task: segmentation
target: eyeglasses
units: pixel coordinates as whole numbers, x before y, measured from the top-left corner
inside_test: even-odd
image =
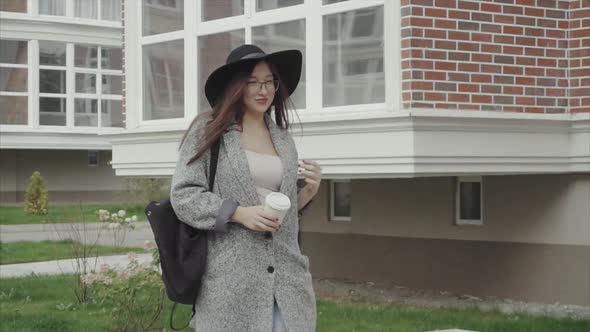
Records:
[[[275,79],[276,80],[271,80],[263,82],[253,81],[251,81],[247,82],[247,89],[248,93],[253,94],[255,94],[262,90],[263,85],[266,88],[267,92],[270,91],[278,91],[279,85],[279,80]]]

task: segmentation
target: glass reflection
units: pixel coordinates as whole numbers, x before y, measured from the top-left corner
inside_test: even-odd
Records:
[[[118,100],[101,100],[101,127],[124,127],[123,117],[122,110],[122,101]]]
[[[80,73],[76,73],[75,79],[76,83],[75,81],[76,92],[81,93],[96,93],[96,75],[94,74]]]
[[[26,125],[28,121],[28,96],[0,96],[0,124],[19,125]]]
[[[304,61],[302,71],[302,75],[298,86],[291,98],[296,108],[301,109],[305,108],[306,83],[305,66],[305,20],[298,20],[289,22],[257,27],[252,28],[252,37],[253,43],[261,47],[266,53],[270,53],[287,49],[296,49],[302,52]]]
[[[97,107],[97,99],[75,99],[75,126],[91,126],[96,127],[98,126]]]
[[[122,76],[116,75],[103,75],[102,78],[102,94],[114,94],[121,95],[122,93]]]
[[[370,8],[325,16],[323,20],[324,37],[323,48],[323,105],[327,107],[334,106],[385,102],[385,87],[383,67],[383,7]]]
[[[102,46],[101,49],[101,68],[105,69],[122,70],[122,48],[111,48]]]
[[[40,125],[49,125],[66,126],[66,98],[59,98],[41,97],[39,101],[39,121]]]
[[[173,118],[182,118],[184,115],[184,74],[183,51],[184,49],[182,40],[178,40],[143,46],[143,98],[144,120],[166,119]]]
[[[27,64],[27,54],[28,56],[27,42],[25,41],[12,40],[0,39],[0,63],[21,64]]]
[[[27,92],[28,88],[27,87],[27,68],[16,68],[0,67],[0,91],[15,92]]]
[[[47,41],[39,41],[39,65],[47,65],[66,66],[66,43],[61,42]]]
[[[296,5],[303,4],[303,0],[257,0],[256,3],[256,9],[257,11],[261,11],[273,9],[286,7]]]
[[[98,52],[98,48],[99,47],[95,46],[75,45],[75,53],[74,51],[75,56],[74,61],[76,67],[97,68],[98,64],[98,57],[97,59]]]
[[[202,0],[201,10],[202,16],[202,21],[206,21],[224,18],[234,16],[240,15],[244,14],[244,0]]]
[[[184,26],[184,0],[144,0],[142,6],[143,36],[175,31],[183,30]]]

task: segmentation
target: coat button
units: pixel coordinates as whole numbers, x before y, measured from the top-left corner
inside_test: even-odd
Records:
[[[274,271],[274,267],[273,266],[269,266],[267,269],[267,270],[269,273],[273,273]]]
[[[271,239],[272,237],[272,233],[270,232],[266,232],[265,231],[264,236],[266,239]]]

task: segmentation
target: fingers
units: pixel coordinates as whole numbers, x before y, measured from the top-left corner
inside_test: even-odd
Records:
[[[275,232],[277,229],[271,227],[266,225],[262,222],[258,221],[257,224],[254,225],[256,231],[269,232]]]
[[[310,171],[304,171],[303,174],[304,174],[306,178],[310,178],[314,180],[319,181],[321,176],[318,173]]]

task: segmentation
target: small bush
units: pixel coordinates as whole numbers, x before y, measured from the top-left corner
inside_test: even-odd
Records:
[[[127,203],[129,205],[144,205],[152,201],[160,201],[168,197],[169,197],[170,191],[171,178],[127,178],[127,188],[120,198],[119,201]]]
[[[36,215],[47,215],[48,211],[48,191],[46,187],[45,182],[41,175],[39,171],[35,171],[31,177],[29,186],[25,194],[24,204],[24,209],[26,213]]]

